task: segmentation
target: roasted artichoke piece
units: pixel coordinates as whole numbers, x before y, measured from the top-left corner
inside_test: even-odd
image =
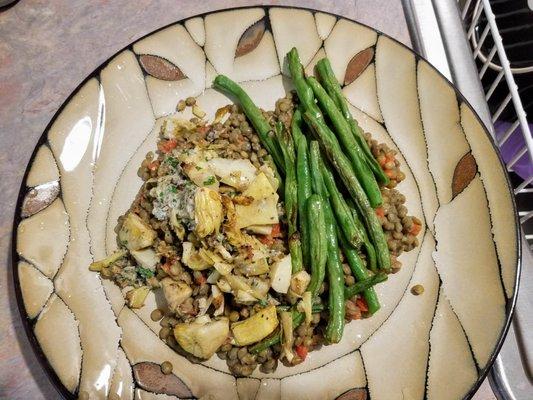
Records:
[[[279,323],[277,316],[276,307],[272,305],[265,308],[245,320],[236,322],[231,325],[231,329],[236,343],[239,346],[245,346],[260,341],[270,334],[275,330]]]
[[[229,321],[226,317],[215,321],[206,322],[205,316],[192,323],[180,323],[175,326],[174,333],[176,340],[184,350],[199,358],[206,359],[210,358],[218,349],[221,345],[225,343],[229,332]]]
[[[121,249],[115,252],[103,259],[95,262],[91,263],[89,267],[89,270],[97,272],[100,272],[103,268],[107,268],[108,267],[117,261],[122,258],[127,254],[126,250]]]
[[[152,245],[157,235],[155,231],[137,215],[131,212],[129,212],[124,219],[123,223],[118,235],[120,243],[125,246],[130,250],[139,250]]]
[[[130,308],[137,309],[142,307],[147,296],[150,291],[150,287],[146,286],[141,287],[137,288],[131,290],[126,293],[126,299],[127,303]]]
[[[184,282],[180,281],[174,281],[171,277],[167,277],[162,279],[160,283],[163,290],[164,297],[167,301],[169,309],[172,311],[176,312],[181,304],[188,298],[192,295],[192,288]]]
[[[194,200],[195,206],[195,218],[196,226],[195,231],[198,236],[202,238],[214,232],[218,232],[224,216],[220,194],[217,191],[204,187],[197,189]]]

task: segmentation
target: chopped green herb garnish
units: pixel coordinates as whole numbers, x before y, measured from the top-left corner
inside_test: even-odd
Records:
[[[175,168],[178,166],[179,162],[179,160],[177,158],[173,157],[167,157],[164,161],[172,167]]]
[[[216,180],[214,176],[210,176],[210,177],[206,179],[203,183],[203,185],[207,186],[210,185],[214,184]]]
[[[152,270],[139,266],[136,269],[137,274],[141,276],[142,278],[147,279],[151,278],[154,276],[154,272]]]
[[[177,187],[175,186],[169,186],[169,191],[172,193],[177,193]]]
[[[203,169],[199,166],[195,166],[195,169],[199,171],[199,170]]]

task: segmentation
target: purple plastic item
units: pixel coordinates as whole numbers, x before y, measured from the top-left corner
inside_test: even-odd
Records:
[[[504,144],[500,146],[500,152],[505,163],[508,163],[518,152],[524,148],[525,142],[522,131],[519,126],[511,135]],[[533,164],[527,150],[526,153],[516,162],[512,168],[514,172],[518,174],[524,180],[533,175]],[[497,121],[494,125],[496,134],[496,138],[498,142],[501,140],[507,130],[511,125],[511,123],[503,121]],[[532,131],[533,129],[533,125],[528,125]]]

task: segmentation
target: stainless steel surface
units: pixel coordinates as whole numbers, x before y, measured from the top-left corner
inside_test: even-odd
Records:
[[[494,130],[478,74],[466,36],[463,27],[462,22],[456,2],[452,0],[432,0],[433,5],[446,51],[448,61],[450,68],[453,81],[477,112],[489,131],[493,134]]]
[[[425,0],[402,0],[413,47],[433,65],[449,80],[453,82],[449,64],[434,9],[431,1]]]
[[[524,138],[524,145],[516,150],[516,154],[508,160],[507,167],[511,172],[517,161],[529,151],[529,159],[533,164],[533,139],[521,99],[514,78],[515,73],[528,73],[528,69],[513,70],[509,62],[497,24],[497,20],[491,8],[489,0],[468,0],[460,2],[463,6],[461,16],[464,21],[468,37],[471,42],[473,58],[480,61],[479,78],[483,80],[487,89],[485,97],[489,102],[496,88],[505,89],[507,93],[496,107],[490,121],[497,122],[505,109],[514,111],[514,121],[499,139],[498,145],[502,147],[515,131],[520,128]],[[533,338],[531,334],[533,327],[533,314],[531,310],[533,303],[533,259],[527,241],[523,238],[522,275],[515,315],[506,340],[490,374],[490,383],[499,400],[524,400],[533,398]],[[515,196],[529,196],[532,190],[533,175],[525,178],[515,189]],[[519,215],[522,225],[533,216],[533,205],[519,201]],[[482,45],[489,37],[494,44],[486,56],[482,50]],[[485,75],[488,68],[498,72],[489,78]],[[478,22],[484,20],[483,24]]]
[[[533,329],[533,296],[530,295],[533,291],[533,256],[525,250],[523,257],[523,265],[520,288],[520,293],[515,310],[515,316],[506,340],[495,363],[490,376],[490,382],[494,392],[499,400],[520,400],[531,399],[533,395],[532,373],[533,369],[533,339],[531,333]]]

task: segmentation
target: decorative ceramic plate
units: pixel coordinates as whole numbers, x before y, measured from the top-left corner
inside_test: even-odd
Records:
[[[120,52],[88,78],[64,104],[42,136],[27,171],[21,191],[16,221],[15,285],[31,341],[49,373],[65,397],[143,399],[192,398],[249,399],[362,399],[369,395],[374,400],[413,399],[458,399],[471,397],[493,361],[507,329],[514,302],[518,276],[519,244],[514,205],[506,174],[492,142],[476,114],[454,87],[424,60],[393,39],[364,25],[325,13],[293,8],[246,8],[212,13],[176,23],[149,35]],[[283,56],[295,45],[308,74],[312,74],[314,63],[326,54],[360,125],[380,141],[397,150],[406,178],[400,185],[410,211],[423,222],[420,247],[399,257],[404,267],[377,288],[382,307],[375,316],[348,324],[341,342],[312,353],[304,363],[291,368],[281,366],[268,376],[256,370],[248,379],[231,376],[224,362],[215,358],[196,365],[174,352],[156,335],[160,326],[149,318],[156,299],[148,297],[153,306],[135,310],[126,307],[120,288],[87,269],[89,264],[115,250],[115,222],[129,207],[142,183],[136,172],[146,153],[155,149],[162,118],[175,112],[177,101],[193,95],[211,120],[216,110],[230,101],[211,87],[214,76],[222,73],[241,83],[259,107],[269,109],[292,88]],[[154,366],[168,360],[175,366],[172,375],[161,375]],[[417,283],[425,288],[423,296],[413,296],[409,289]]]

